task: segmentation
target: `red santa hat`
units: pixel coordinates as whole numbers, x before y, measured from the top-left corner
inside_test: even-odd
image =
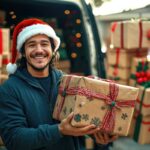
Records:
[[[12,54],[12,58],[11,63],[8,64],[6,68],[6,69],[9,74],[13,74],[16,70],[17,69],[17,65],[15,63],[17,55],[17,51],[20,52],[21,52],[21,49],[26,40],[30,38],[35,35],[40,34],[44,34],[53,39],[54,40],[54,44],[55,48],[54,47],[54,52],[56,52],[60,45],[60,40],[58,36],[56,34],[54,30],[50,25],[43,21],[39,19],[35,18],[30,18],[32,19],[26,19],[20,22],[15,28],[13,33],[13,37]]]

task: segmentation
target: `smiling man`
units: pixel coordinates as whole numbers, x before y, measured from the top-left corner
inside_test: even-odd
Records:
[[[42,73],[42,76],[48,76],[49,70],[48,72],[49,66],[48,68],[52,55],[52,47],[49,38],[45,35],[36,35],[30,38],[26,41],[25,46],[26,51],[25,52],[25,56],[27,60],[27,68],[29,72],[33,75],[37,73]]]
[[[73,116],[73,112],[65,119],[60,122],[57,121],[52,118],[52,115],[58,91],[59,82],[62,76],[62,72],[53,67],[53,62],[56,58],[58,49],[60,44],[60,41],[52,27],[46,23],[41,20],[34,18],[24,20],[17,25],[14,30],[13,35],[12,59],[12,63],[7,65],[7,71],[10,73],[9,78],[4,84],[0,86],[0,134],[8,150],[84,150],[85,148],[83,142],[83,135],[90,134],[95,135],[96,142],[104,145],[108,143],[113,141],[116,137],[110,137],[106,134],[100,134],[99,129],[92,124],[81,128],[76,128],[71,125],[71,120]],[[19,57],[17,57],[17,50],[19,54]]]

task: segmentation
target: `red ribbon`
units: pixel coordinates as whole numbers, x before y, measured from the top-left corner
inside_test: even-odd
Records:
[[[148,104],[142,103],[142,107],[146,107],[147,108],[148,107],[149,109],[150,105],[150,104]],[[140,104],[142,102],[138,99],[135,101]]]
[[[143,32],[142,25],[142,21],[140,21],[139,24],[139,48],[143,47],[142,46]],[[124,48],[124,25],[122,22],[120,25],[120,30],[121,34],[120,35],[121,42],[120,45],[121,43],[121,48]]]
[[[121,32],[120,36],[121,42],[121,48],[124,48],[124,25],[125,24],[121,23],[121,27],[120,28]]]
[[[2,54],[3,50],[3,40],[2,29],[0,27],[0,56]]]
[[[150,122],[144,121],[142,121],[142,124],[149,125],[150,125]]]
[[[115,32],[115,31],[117,27],[117,22],[114,22],[111,27],[111,31],[114,32]]]
[[[57,110],[56,118],[59,120],[60,116],[60,113],[64,104],[65,99],[65,95],[63,96],[62,97],[62,98],[58,107]],[[71,78],[71,76],[69,76],[66,81],[66,82],[65,86],[66,85],[65,89],[69,89],[68,88]],[[63,91],[65,91],[64,89]],[[66,94],[65,92],[64,94]]]
[[[116,48],[116,63],[114,67],[114,70],[113,75],[116,76],[117,76],[118,72],[118,68],[120,55],[120,48]]]
[[[143,47],[142,46],[142,40],[143,34],[142,25],[142,21],[140,21],[139,24],[139,48]]]
[[[2,64],[5,65],[6,65],[11,61],[7,58],[6,58],[2,60]]]
[[[60,105],[58,110],[59,112],[57,113],[60,113],[64,102],[65,96],[63,96],[64,90],[66,95],[79,95],[87,97],[87,98],[92,100],[94,98],[102,100],[104,100],[105,103],[110,106],[111,109],[108,109],[103,119],[101,129],[107,132],[112,132],[114,128],[115,124],[115,118],[116,114],[115,111],[116,109],[120,109],[122,107],[134,107],[135,105],[135,100],[130,100],[118,101],[116,100],[119,92],[119,86],[117,84],[109,82],[111,83],[109,85],[110,93],[107,95],[101,93],[97,93],[85,88],[81,87],[74,87],[68,88],[68,84],[65,88],[61,86],[59,88],[59,94],[61,94],[63,98],[62,99],[63,102]],[[69,83],[71,79],[71,75],[68,79],[67,83]]]

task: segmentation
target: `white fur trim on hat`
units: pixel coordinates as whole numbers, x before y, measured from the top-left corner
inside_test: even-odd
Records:
[[[8,74],[14,74],[17,69],[17,65],[16,64],[8,63],[6,67],[6,72],[7,70]]]
[[[55,48],[54,51],[55,51],[59,48],[60,42],[59,36],[58,38],[54,30],[49,25],[43,24],[34,24],[29,26],[28,26],[23,29],[18,35],[17,40],[17,49],[19,52],[21,48],[26,40],[35,35],[39,34],[43,34],[47,35],[47,36],[52,38],[54,41]]]

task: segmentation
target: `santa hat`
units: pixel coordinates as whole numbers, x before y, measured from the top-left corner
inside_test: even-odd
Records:
[[[12,54],[12,58],[11,63],[8,64],[6,68],[6,69],[9,74],[13,74],[16,70],[17,69],[17,65],[15,63],[17,55],[17,51],[20,52],[21,52],[21,49],[26,40],[30,38],[35,35],[39,34],[43,34],[48,36],[49,37],[53,39],[55,48],[54,47],[54,52],[56,52],[59,47],[60,43],[60,39],[57,36],[54,30],[50,25],[43,21],[39,19],[35,18],[30,18],[32,19],[26,19],[20,22],[15,28],[13,33],[13,37]]]

